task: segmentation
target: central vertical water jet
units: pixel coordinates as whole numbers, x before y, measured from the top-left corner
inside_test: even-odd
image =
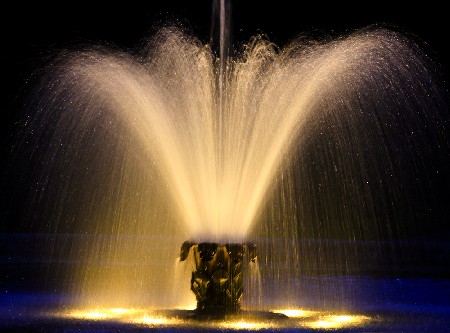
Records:
[[[224,158],[225,145],[224,138],[226,130],[224,120],[226,116],[227,83],[228,79],[227,75],[229,63],[230,39],[230,2],[225,0],[213,0],[211,34],[210,42],[212,53],[214,57],[214,69],[216,78],[215,83],[215,94],[217,113],[215,128],[215,133],[216,165],[216,177],[215,182],[217,201],[215,216],[218,226],[215,237],[220,237],[221,232],[221,228],[224,228],[223,224],[228,222],[221,219],[222,211],[227,208],[223,203],[218,192],[226,185],[223,183],[225,163]]]

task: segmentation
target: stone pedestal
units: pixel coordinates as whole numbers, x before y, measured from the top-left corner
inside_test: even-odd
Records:
[[[239,244],[197,243],[185,241],[181,246],[180,261],[186,260],[191,249],[194,257],[195,265],[191,280],[191,289],[195,295],[197,300],[197,312],[208,314],[231,314],[239,311],[243,290],[243,282],[242,269],[244,257],[250,262],[256,261],[256,245],[249,243]]]

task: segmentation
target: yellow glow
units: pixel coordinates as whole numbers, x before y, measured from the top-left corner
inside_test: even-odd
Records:
[[[277,310],[274,310],[271,312],[283,314],[291,318],[309,317],[314,315],[317,312],[313,311],[306,310],[300,309],[281,309]]]
[[[196,308],[196,304],[192,305],[180,306],[175,307],[175,309],[180,310],[195,310]]]
[[[353,316],[345,315],[341,315],[343,316],[334,316],[332,317],[332,321],[340,322],[344,323],[351,322],[355,322],[356,318],[355,316],[351,317]]]
[[[232,329],[245,329],[258,330],[260,329],[269,327],[270,325],[266,323],[258,322],[253,322],[239,321],[237,322],[223,323],[221,326],[225,328]]]
[[[111,308],[113,309],[109,309],[109,313],[110,312],[114,314],[121,315],[126,315],[133,314],[144,311],[142,310],[135,309],[129,308]]]
[[[68,313],[63,313],[59,315],[63,317],[68,317],[77,319],[98,320],[121,320],[121,321],[132,318],[135,315],[141,313],[145,313],[145,310],[141,309],[129,308],[102,308],[98,309],[76,310]]]
[[[319,321],[312,322],[310,326],[308,327],[315,328],[338,328],[342,326],[337,323],[330,322],[323,320],[317,320]]]
[[[360,315],[334,314],[327,312],[314,311],[299,309],[278,309],[271,312],[284,314],[289,317],[298,319],[286,322],[280,321],[247,321],[243,318],[238,318],[234,321],[213,321],[202,323],[200,327],[207,328],[222,328],[230,330],[243,330],[256,331],[261,329],[274,328],[283,328],[287,324],[291,328],[328,329],[339,329],[351,327],[363,327],[371,318]],[[191,327],[199,324],[190,320],[168,317],[164,316],[164,312],[158,311],[152,311],[148,309],[130,308],[125,308],[117,307],[115,308],[106,308],[84,309],[70,311],[57,314],[57,316],[85,320],[95,320],[114,321],[124,323],[133,323],[138,325],[157,326],[182,326]]]
[[[121,322],[155,326],[160,325],[178,325],[183,321],[173,318],[169,318],[159,315],[152,316],[150,311],[144,309],[128,308],[99,308],[101,309],[79,310],[59,314],[59,316],[87,320],[105,320]]]
[[[108,314],[103,311],[96,310],[94,311],[75,311],[70,314],[70,317],[80,319],[94,319],[92,320],[100,319],[104,319],[108,318]]]
[[[304,326],[311,328],[341,328],[353,326],[361,325],[370,318],[363,316],[341,315],[328,315],[330,316],[325,316],[316,321],[310,322],[305,323]]]
[[[162,325],[167,324],[170,322],[167,318],[161,317],[148,317],[144,316],[140,322],[144,324],[151,325]]]

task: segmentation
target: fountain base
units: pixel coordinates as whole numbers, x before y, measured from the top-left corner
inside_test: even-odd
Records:
[[[260,311],[244,310],[240,309],[234,312],[218,311],[209,311],[196,309],[194,310],[163,310],[162,313],[173,318],[177,318],[182,320],[195,322],[212,321],[230,322],[249,321],[276,321],[288,319],[290,318],[284,314],[268,311]]]
[[[370,332],[446,332],[450,326],[450,310],[448,305],[450,282],[445,279],[408,277],[401,279],[397,277],[385,278],[361,275],[362,276],[332,276],[312,277],[291,281],[302,288],[303,304],[281,305],[281,307],[266,303],[265,306],[274,312],[240,310],[237,314],[227,314],[219,318],[192,310],[136,308],[131,307],[115,308],[100,307],[82,308],[74,308],[70,306],[76,299],[69,295],[47,293],[34,291],[30,293],[10,291],[0,297],[0,332],[76,332],[80,333],[111,332],[131,333],[140,332],[166,332],[170,333],[203,332],[219,333],[230,332],[266,332],[270,331],[283,332],[323,332],[327,331]],[[354,304],[344,311],[341,305],[339,309],[323,308],[323,299],[331,300],[336,296],[335,290],[341,290],[342,296],[338,304]],[[382,292],[384,298],[353,298],[352,290],[365,290],[369,296]],[[317,294],[317,285],[327,285],[322,294]],[[270,286],[269,290],[277,290],[277,286]]]
[[[245,253],[249,262],[255,262],[256,258],[256,245],[251,243],[241,244],[225,244],[221,245],[217,243],[195,243],[187,241],[181,245],[180,261],[186,260],[190,252],[193,254],[195,265],[191,280],[191,290],[195,294],[197,302],[196,314],[200,317],[208,316],[221,317],[227,314],[237,314],[240,310],[240,302],[243,292],[243,275],[242,270]]]

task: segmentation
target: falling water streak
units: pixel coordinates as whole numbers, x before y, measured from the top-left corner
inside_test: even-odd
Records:
[[[193,261],[193,256],[191,253],[188,257],[188,260],[182,262],[178,259],[176,260],[175,267],[175,272],[172,287],[173,298],[170,302],[170,304],[176,304],[178,308],[183,309],[194,309],[196,306],[196,302],[195,298],[190,289],[190,284],[193,271],[195,267],[195,263]]]
[[[247,309],[263,309],[264,305],[263,301],[262,280],[260,268],[258,259],[254,262],[251,262],[246,264],[243,271],[244,275],[243,294],[243,299],[242,306]]]
[[[367,184],[365,179],[386,179],[385,170],[401,176],[403,162],[395,159],[395,139],[404,139],[408,148],[419,141],[409,135],[410,129],[420,129],[423,122],[432,126],[430,143],[440,142],[442,98],[437,87],[429,84],[431,76],[425,61],[413,46],[400,35],[383,29],[364,31],[324,44],[294,44],[280,51],[262,38],[255,38],[232,64],[222,98],[217,101],[217,74],[214,55],[209,47],[175,29],[162,29],[151,44],[152,52],[148,59],[136,59],[129,55],[108,50],[90,50],[65,54],[51,66],[50,75],[36,95],[41,98],[33,107],[38,110],[36,118],[29,126],[33,157],[38,160],[35,205],[44,211],[42,218],[52,222],[52,231],[63,232],[67,229],[89,235],[62,252],[80,260],[67,273],[75,291],[84,295],[84,302],[164,304],[164,297],[173,286],[174,269],[172,265],[183,240],[242,240],[251,236],[258,244],[263,282],[276,289],[289,278],[320,272],[331,262],[330,269],[351,268],[348,257],[350,249],[334,254],[313,242],[326,236],[355,239],[377,238],[383,217],[375,203],[378,188],[393,197],[409,198],[402,187],[406,182],[391,181],[387,186]],[[269,298],[299,301],[297,286],[288,283],[279,293],[269,293]],[[325,172],[333,163],[341,173],[331,176]],[[412,165],[419,171],[426,155]],[[308,237],[308,244],[298,243],[298,237]],[[383,122],[386,117],[391,120],[392,129]],[[376,219],[372,225],[364,221],[371,217]],[[330,142],[321,135],[325,129]]]

